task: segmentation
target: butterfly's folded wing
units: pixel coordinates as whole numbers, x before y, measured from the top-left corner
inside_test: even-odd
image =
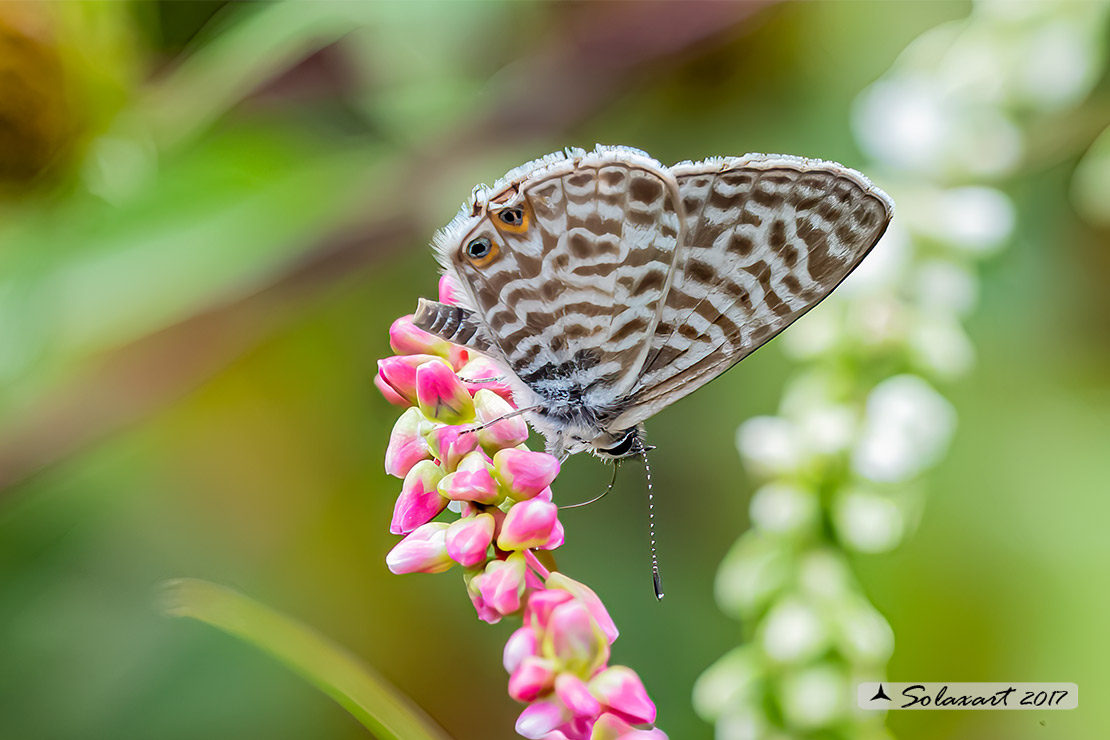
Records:
[[[893,202],[862,175],[834,163],[785,156],[753,155],[677,165],[671,169],[678,183],[686,216],[684,242],[677,257],[674,276],[649,350],[629,399],[630,408],[614,422],[620,429],[635,425],[719,375],[775,336],[829,294],[855,268],[882,236],[893,214]]]
[[[462,237],[464,242],[474,234],[487,234],[501,249],[497,259],[486,266],[456,265],[482,328],[474,336],[488,338],[492,348],[477,347],[505,363],[531,389],[547,400],[556,397],[597,409],[628,394],[647,355],[674,264],[679,227],[676,186],[667,169],[645,155],[623,148],[603,148],[552,163],[547,159],[524,167],[515,180],[510,175],[504,199],[490,208],[523,207],[527,228],[506,227],[494,216]]]

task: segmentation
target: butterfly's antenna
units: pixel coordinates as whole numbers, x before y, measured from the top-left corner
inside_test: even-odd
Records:
[[[574,504],[560,506],[559,509],[563,510],[583,507],[594,503],[602,499],[613,489],[617,475],[617,470],[619,466],[619,461],[615,461],[613,467],[613,473],[610,482],[602,494],[588,501]]]
[[[658,563],[655,534],[653,490],[650,467],[647,454],[648,449],[641,440],[637,440],[637,450],[643,461],[646,475],[649,511],[649,537],[654,590],[657,600],[662,600],[664,594],[662,590],[660,573]]]

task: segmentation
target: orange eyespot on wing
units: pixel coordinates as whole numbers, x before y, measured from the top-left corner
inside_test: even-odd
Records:
[[[528,210],[522,206],[516,206],[502,209],[494,214],[494,218],[496,222],[496,227],[500,232],[510,234],[522,234],[528,230],[530,220]]]
[[[493,262],[500,254],[500,249],[496,242],[484,236],[473,238],[462,247],[461,254],[463,258],[475,267],[482,268]]]

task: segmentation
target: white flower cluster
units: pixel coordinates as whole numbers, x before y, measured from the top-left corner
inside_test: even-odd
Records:
[[[786,740],[820,731],[822,737],[880,740],[891,737],[879,716],[854,709],[856,683],[881,678],[894,646],[893,630],[862,593],[845,554],[880,553],[898,546],[916,524],[922,504],[919,476],[942,459],[956,429],[956,410],[933,386],[969,372],[975,357],[962,323],[978,301],[975,262],[1004,248],[1015,229],[1015,208],[994,182],[1018,171],[1026,162],[1031,124],[1080,104],[1101,75],[1105,61],[1106,3],[1015,3],[999,0],[977,3],[967,19],[936,27],[914,41],[885,75],[858,97],[855,120],[857,139],[874,164],[864,167],[897,202],[897,218],[874,251],[836,293],[783,335],[781,347],[802,366],[788,383],[777,415],[750,419],[739,428],[736,441],[746,468],[764,482],[750,501],[751,526],[726,556],[717,577],[717,598],[722,609],[745,622],[747,641],[706,670],[694,689],[696,711],[716,725],[718,740]],[[1106,134],[1093,167],[1110,176],[1110,134]]]

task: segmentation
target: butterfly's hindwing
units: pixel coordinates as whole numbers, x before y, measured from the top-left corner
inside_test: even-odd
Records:
[[[498,259],[486,268],[461,262],[457,268],[471,291],[477,313],[485,317],[488,335],[516,376],[541,398],[602,409],[630,391],[648,351],[676,252],[679,223],[674,184],[664,168],[648,158],[597,151],[514,185],[519,193],[498,204],[473,233],[486,233],[503,245]],[[522,207],[529,226],[524,230],[504,228],[495,215],[498,207]]]
[[[852,271],[880,238],[893,214],[890,201],[858,174],[838,165],[791,157],[760,156],[673,167],[686,211],[686,234],[652,347],[634,391],[633,407],[618,421],[633,424],[706,383],[771,339],[831,292]]]

